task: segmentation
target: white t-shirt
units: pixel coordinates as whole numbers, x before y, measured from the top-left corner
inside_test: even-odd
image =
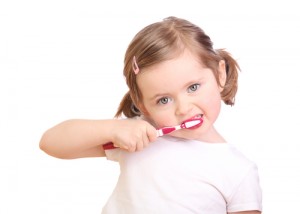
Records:
[[[249,160],[229,143],[209,143],[192,140],[188,140],[167,136],[163,136],[143,150],[138,152],[130,153],[122,149],[106,150],[107,159],[119,162],[120,166],[120,174],[119,179],[115,188],[107,203],[103,209],[102,214],[187,214],[192,213],[203,214],[225,214],[228,212],[233,212],[249,210],[262,210],[261,192],[256,164]]]

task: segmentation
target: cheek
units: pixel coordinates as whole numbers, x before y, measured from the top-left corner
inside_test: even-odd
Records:
[[[155,122],[155,123],[159,129],[160,128],[166,126],[170,126],[170,124],[174,124],[174,123],[171,118],[172,118],[172,117],[165,114],[158,114],[154,116],[153,119]]]
[[[219,92],[217,90],[216,92],[208,94],[208,96],[200,101],[201,103],[201,105],[200,106],[206,116],[213,120],[217,119],[216,118],[219,114],[221,107],[221,97]]]
[[[170,124],[173,124],[177,122],[175,121],[173,121],[174,115],[168,114],[168,112],[160,112],[156,111],[158,112],[149,112],[148,117],[151,118],[152,124],[158,128],[160,128],[166,126],[170,126]]]

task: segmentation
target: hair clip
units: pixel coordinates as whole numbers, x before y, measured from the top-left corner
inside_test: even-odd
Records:
[[[136,57],[134,55],[133,60],[133,64],[132,65],[134,73],[137,75],[139,72],[140,71],[136,61]]]

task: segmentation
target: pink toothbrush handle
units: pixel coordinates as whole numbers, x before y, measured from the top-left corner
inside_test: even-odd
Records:
[[[176,128],[174,127],[165,127],[157,130],[158,132],[158,136],[161,136],[172,132],[176,130]],[[112,142],[110,142],[105,144],[104,143],[103,148],[104,150],[108,150],[117,148],[117,146],[116,148]]]
[[[117,148],[117,146],[116,148],[112,142],[110,142],[105,144],[104,143],[103,148],[104,150],[108,150]]]
[[[174,127],[165,127],[157,130],[158,136],[162,136],[166,134],[168,134],[176,130],[176,128]]]

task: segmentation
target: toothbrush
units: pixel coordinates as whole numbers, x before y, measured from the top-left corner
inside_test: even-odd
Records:
[[[177,130],[183,129],[187,129],[192,128],[196,126],[201,125],[203,121],[202,118],[197,118],[189,120],[183,122],[179,125],[167,127],[164,127],[157,130],[157,136],[159,137],[170,133]],[[107,150],[116,148],[112,142],[110,142],[105,144],[104,143],[103,148],[105,150]]]

